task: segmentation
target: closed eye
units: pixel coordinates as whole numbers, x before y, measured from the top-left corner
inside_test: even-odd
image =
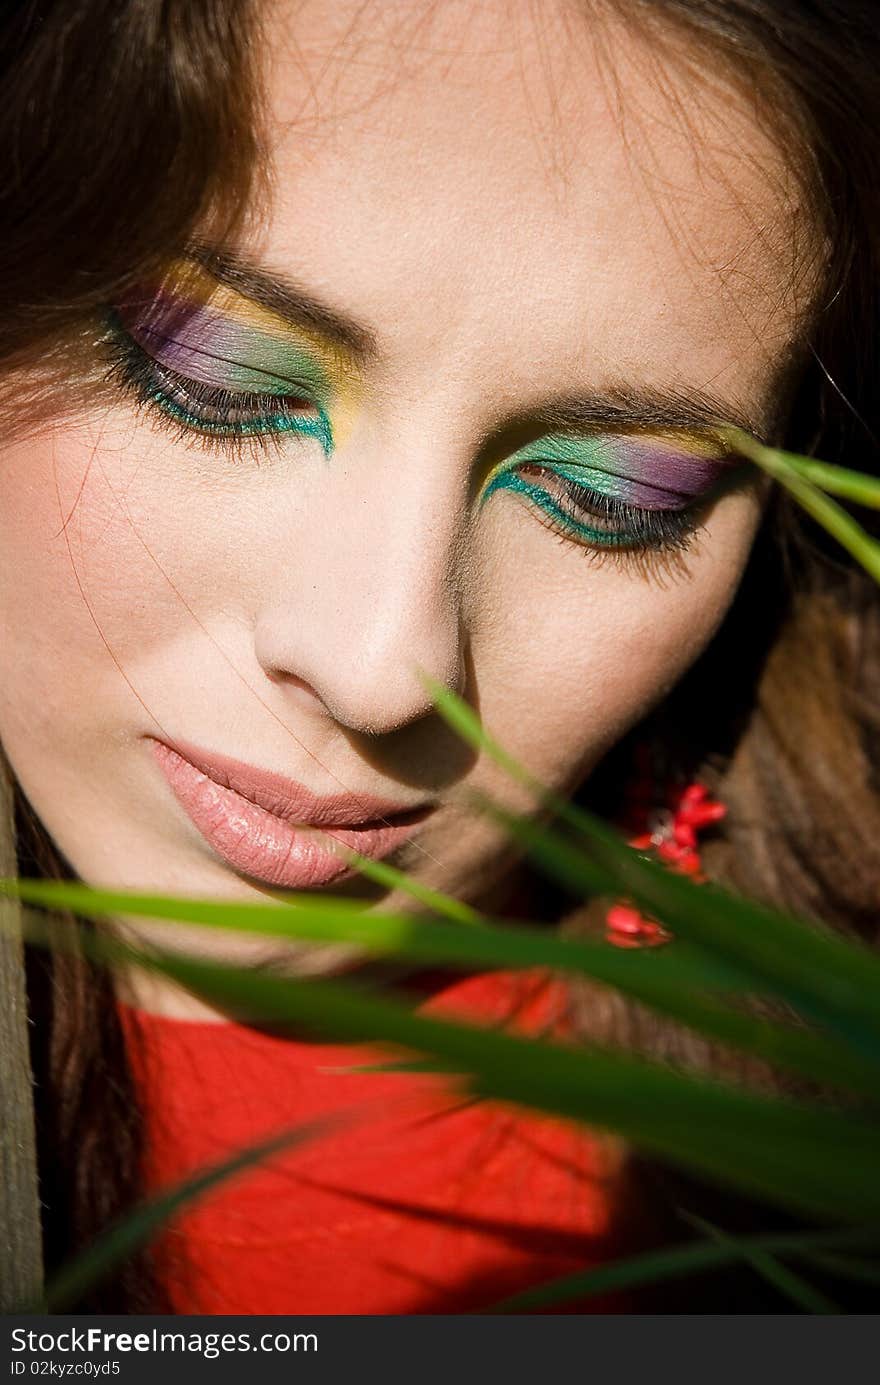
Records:
[[[109,363],[108,376],[160,425],[170,425],[177,437],[190,437],[208,446],[233,448],[243,440],[249,440],[264,448],[292,435],[319,441],[326,455],[333,449],[332,425],[322,405],[313,398],[304,382],[290,380],[290,393],[242,391],[207,384],[185,375],[156,360],[111,316],[105,341]]]

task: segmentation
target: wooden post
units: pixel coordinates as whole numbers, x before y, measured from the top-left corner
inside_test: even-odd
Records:
[[[0,896],[0,1313],[8,1314],[40,1297],[43,1282],[41,1237],[31,1068],[29,1054],[24,963],[20,905],[14,900]],[[11,784],[5,761],[0,755],[0,878],[17,874],[14,846]]]

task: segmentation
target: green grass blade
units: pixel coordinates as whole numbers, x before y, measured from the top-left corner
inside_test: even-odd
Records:
[[[64,908],[91,917],[127,914],[174,923],[189,923],[224,930],[310,940],[355,943],[374,953],[430,964],[522,968],[542,965],[588,975],[615,985],[656,981],[684,987],[729,990],[743,989],[749,975],[684,944],[674,952],[651,955],[614,949],[603,941],[561,938],[549,929],[478,919],[464,927],[409,914],[337,910],[323,899],[319,905],[253,904],[90,888],[77,882],[0,879],[0,891],[44,908]]]
[[[142,914],[153,918],[160,906],[167,921],[184,921],[211,926],[235,927],[238,918],[249,928],[257,921],[270,934],[360,943],[376,950],[373,925],[382,951],[414,962],[508,969],[543,967],[608,983],[704,1034],[805,1076],[873,1098],[880,1086],[880,1064],[867,1061],[830,1037],[738,1013],[701,995],[696,988],[714,974],[689,953],[648,954],[622,951],[605,943],[561,938],[539,929],[425,921],[397,916],[378,917],[363,913],[345,914],[341,920],[321,909],[313,919],[310,911],[269,905],[247,906],[90,890],[78,884],[19,881],[18,892],[26,901],[93,914]]]
[[[880,1055],[880,959],[870,950],[808,923],[735,896],[711,884],[698,885],[646,859],[591,821],[587,830],[594,833],[587,849],[533,819],[517,817],[486,801],[483,809],[496,817],[541,867],[570,889],[586,890],[599,879],[616,879],[619,892],[632,898],[648,913],[666,923],[677,936],[718,952],[726,960],[754,977],[754,991],[773,991],[795,1006],[806,1017],[831,1027],[843,1041],[856,1047],[874,1062]],[[584,866],[585,849],[592,854]]]
[[[381,861],[375,861],[353,850],[347,853],[347,860],[366,876],[381,884],[400,889],[435,914],[463,924],[475,924],[483,921],[483,916],[469,905],[442,892],[426,886],[405,873],[394,868]]]
[[[880,1287],[880,1263],[870,1263],[846,1255],[812,1249],[806,1249],[800,1252],[801,1257],[811,1262],[819,1268],[841,1277]]]
[[[331,1069],[335,1072],[348,1074],[367,1073],[428,1073],[451,1074],[456,1075],[457,1071],[456,1067],[434,1060],[415,1060],[410,1062],[405,1061],[357,1065]]]
[[[435,919],[410,915],[355,912],[338,916],[331,905],[297,907],[292,910],[286,905],[256,904],[93,889],[75,882],[0,879],[0,894],[6,893],[40,907],[69,909],[86,916],[112,916],[126,913],[174,923],[188,923],[232,931],[292,938],[355,943],[375,954],[397,956],[410,961],[453,966],[490,965],[513,968],[547,966],[588,975],[623,988],[652,981],[689,988],[702,987],[712,990],[740,990],[749,983],[748,975],[689,945],[651,956],[612,948],[605,941],[565,939],[545,928],[480,919],[480,929],[457,929]]]
[[[816,459],[781,449],[768,447],[741,430],[729,427],[720,431],[732,450],[748,458],[777,479],[782,480],[792,473],[826,492],[871,508],[880,508],[880,480],[873,475],[826,463]]]
[[[876,581],[880,583],[880,545],[845,511],[824,492],[832,490],[866,505],[878,506],[876,482],[851,471],[835,476],[837,469],[801,457],[764,446],[740,430],[723,430],[737,451],[748,457],[785,487],[805,510],[827,530]],[[814,482],[821,476],[823,480],[821,489]]]
[[[608,1125],[653,1150],[752,1185],[753,1191],[769,1194],[799,1208],[828,1215],[880,1216],[876,1171],[880,1157],[880,1130],[852,1117],[768,1103],[695,1083],[593,1050],[589,1055],[556,1046],[418,1017],[326,984],[285,982],[272,997],[261,995],[256,1014],[265,1013],[265,1002],[270,1000],[270,1019],[304,1025],[332,1038],[386,1042],[430,1053],[469,1074],[469,1089],[483,1096],[516,1102],[577,1119]],[[235,999],[223,977],[217,997],[216,978],[175,959],[169,972],[185,985],[204,985],[222,1002]],[[829,1180],[829,1167],[847,1167],[847,1180]],[[693,1120],[706,1120],[702,1134],[694,1133]]]
[[[338,1122],[323,1119],[287,1129],[237,1152],[233,1156],[203,1168],[171,1188],[149,1198],[99,1236],[95,1242],[72,1262],[61,1269],[47,1286],[40,1301],[21,1308],[22,1313],[62,1313],[93,1287],[105,1279],[112,1269],[127,1260],[132,1253],[151,1239],[170,1218],[220,1185],[282,1151],[321,1137]]]
[[[801,506],[815,519],[839,542],[876,582],[880,582],[880,544],[875,540],[844,510],[809,481],[793,475],[783,480],[782,484],[795,496]]]
[[[617,1131],[639,1147],[795,1211],[827,1218],[860,1222],[880,1220],[880,1186],[875,1174],[880,1156],[880,1127],[857,1114],[769,1098],[669,1070],[632,1056],[591,1047],[577,1048],[415,1014],[402,1003],[380,1000],[341,982],[302,981],[251,972],[178,954],[142,953],[103,936],[83,940],[94,955],[111,964],[140,964],[163,974],[242,1020],[306,1029],[334,1042],[376,1042],[391,1047],[391,1057],[420,1055],[440,1060],[467,1077],[465,1091]],[[25,921],[29,940],[41,941],[31,933],[34,920]],[[845,1168],[845,1179],[832,1175]]]
[[[92,888],[77,882],[0,878],[0,892],[44,908],[61,908],[91,916],[112,916],[127,913],[173,923],[189,923],[229,931],[314,940],[346,940],[373,947],[377,952],[393,952],[406,937],[410,926],[420,921],[409,914],[370,912],[360,907],[350,908],[350,901],[329,896],[303,902],[296,895],[284,900],[248,903]]]
[[[534,855],[540,839],[541,850],[554,856],[553,875],[579,894],[624,894],[696,945],[721,949],[726,960],[752,971],[767,986],[821,1022],[833,1025],[844,1041],[857,1046],[873,1060],[880,1056],[880,959],[867,948],[851,944],[829,932],[705,885],[699,886],[628,849],[618,835],[592,815],[543,786],[489,735],[470,706],[420,669],[420,676],[443,718],[472,746],[489,754],[510,776],[533,793],[540,808],[556,814],[585,837],[585,850],[578,861],[571,851],[553,851],[549,833],[534,820],[495,810],[497,817],[519,838]],[[483,809],[490,812],[493,806],[483,799]]]
[[[530,790],[541,812],[554,814],[583,838],[579,856],[567,840],[529,817],[515,817],[484,798],[474,796],[475,805],[494,814],[519,840],[540,846],[543,865],[552,866],[554,876],[580,895],[611,893],[633,897],[640,906],[698,946],[723,951],[725,960],[776,986],[787,1000],[797,999],[822,1015],[843,1012],[849,1021],[861,1020],[861,1029],[873,1040],[880,1039],[880,958],[869,948],[852,943],[827,930],[736,896],[711,885],[698,885],[627,847],[616,832],[592,814],[542,785],[489,735],[469,704],[421,670],[420,675],[440,714],[472,747],[484,751],[518,783]]]
[[[533,1311],[587,1298],[592,1295],[670,1280],[734,1264],[742,1258],[739,1247],[712,1241],[701,1241],[643,1253],[593,1268],[562,1276],[511,1296],[482,1311],[495,1314]],[[845,1245],[862,1242],[870,1238],[880,1245],[880,1227],[870,1229],[852,1228],[765,1234],[740,1240],[755,1249],[772,1254],[801,1254],[806,1257],[808,1247]]]
[[[685,1219],[719,1244],[730,1247],[760,1275],[781,1293],[806,1312],[813,1314],[836,1315],[842,1311],[839,1306],[796,1273],[780,1263],[778,1259],[764,1248],[757,1247],[745,1238],[731,1236],[702,1218],[691,1214],[683,1214]]]

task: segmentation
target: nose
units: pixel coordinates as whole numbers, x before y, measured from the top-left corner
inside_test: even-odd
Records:
[[[403,450],[399,444],[372,460],[363,454],[345,464],[335,457],[314,489],[315,505],[302,504],[281,547],[269,594],[258,616],[255,633],[256,656],[270,681],[283,685],[297,702],[354,731],[373,736],[393,733],[434,712],[434,705],[419,675],[420,669],[463,696],[466,679],[461,553],[467,506],[462,468],[414,446]]]

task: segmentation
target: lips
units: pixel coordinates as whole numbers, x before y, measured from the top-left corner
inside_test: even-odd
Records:
[[[432,810],[429,804],[413,809],[368,795],[342,794],[320,797],[301,785],[282,776],[176,740],[173,747],[151,738],[152,754],[177,800],[208,844],[234,869],[261,882],[283,888],[312,888],[355,873],[334,846],[349,847],[376,861],[410,839]]]

